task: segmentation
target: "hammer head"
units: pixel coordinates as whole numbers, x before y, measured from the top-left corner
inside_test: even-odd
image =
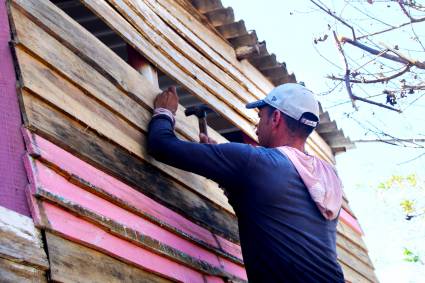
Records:
[[[185,115],[187,116],[194,115],[198,117],[199,118],[205,118],[208,111],[209,113],[211,110],[207,105],[203,104],[202,104],[200,105],[199,105],[188,107],[185,110]]]

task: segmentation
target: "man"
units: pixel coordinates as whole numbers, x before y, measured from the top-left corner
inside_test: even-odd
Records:
[[[273,89],[264,100],[247,104],[247,108],[258,108],[260,120],[256,131],[260,147],[237,143],[216,144],[204,135],[200,136],[202,144],[187,142],[177,139],[173,131],[174,116],[178,106],[178,98],[173,87],[158,96],[155,101],[155,111],[150,125],[148,137],[148,150],[158,160],[175,167],[202,175],[215,181],[224,188],[238,219],[241,246],[249,282],[344,282],[342,271],[337,261],[336,250],[336,226],[342,199],[342,190],[341,183],[333,167],[317,158],[304,153],[304,146],[307,138],[319,121],[319,106],[311,91],[298,84],[284,84]]]

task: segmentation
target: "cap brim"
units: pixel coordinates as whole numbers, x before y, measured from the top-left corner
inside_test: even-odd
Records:
[[[246,104],[246,108],[250,109],[262,107],[266,105],[267,103],[263,100],[260,100]]]

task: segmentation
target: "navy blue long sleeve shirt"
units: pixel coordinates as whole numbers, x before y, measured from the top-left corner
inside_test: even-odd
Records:
[[[225,189],[230,203],[234,209],[238,220],[241,247],[249,282],[344,282],[343,274],[336,255],[336,230],[337,220],[329,221],[323,217],[310,196],[307,189],[290,160],[276,149],[260,147],[237,143],[228,143],[216,145],[188,142],[180,140],[175,136],[170,119],[163,114],[152,119],[149,126],[148,147],[150,154],[160,161],[172,166],[204,176],[216,182]]]

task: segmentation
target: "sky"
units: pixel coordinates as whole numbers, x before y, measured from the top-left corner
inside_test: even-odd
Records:
[[[404,199],[414,199],[419,207],[425,207],[425,187],[384,190],[377,188],[379,183],[385,181],[393,175],[404,175],[414,174],[425,185],[425,156],[410,162],[405,162],[420,155],[425,150],[400,147],[379,143],[357,143],[356,148],[337,156],[337,167],[343,181],[350,205],[356,215],[365,234],[364,239],[380,282],[407,282],[418,283],[425,282],[425,266],[418,263],[409,263],[403,260],[403,247],[415,251],[425,260],[425,216],[421,219],[415,218],[410,221],[404,220],[404,215],[399,204]],[[289,72],[295,72],[298,81],[302,81],[318,95],[328,91],[331,84],[324,76],[339,72],[343,62],[336,51],[334,41],[328,40],[320,46],[313,43],[313,38],[323,37],[325,33],[331,34],[328,29],[328,25],[333,23],[329,16],[321,12],[307,0],[293,1],[269,0],[258,1],[236,0],[222,0],[223,6],[232,6],[237,20],[243,19],[248,30],[255,30],[260,41],[266,40],[269,52],[276,54],[279,62],[285,62]],[[407,107],[417,97],[413,96],[400,104],[405,111],[401,114],[358,102],[359,110],[355,112],[348,100],[345,89],[338,89],[335,93],[319,96],[319,100],[345,134],[353,140],[375,138],[373,133],[365,131],[365,127],[376,127],[390,133],[395,136],[405,138],[425,138],[425,117],[422,113],[425,109],[425,97],[419,99],[413,104]],[[408,32],[402,32],[395,37],[383,37],[379,39],[393,45],[400,45],[400,50],[412,57],[422,56],[421,61],[425,60],[418,46],[410,47],[409,43]],[[389,21],[401,16],[397,10],[382,6],[373,16],[378,17],[385,13]],[[345,17],[351,17],[348,7],[335,7],[336,3],[345,3],[345,1],[322,1],[337,11],[343,11]],[[359,88],[352,88],[360,95],[366,95],[378,90],[366,90]],[[351,35],[349,30],[340,27],[338,35]],[[418,36],[425,39],[425,25],[418,32]],[[319,46],[321,54],[331,60],[324,60],[316,51]],[[359,54],[351,53],[355,60],[362,60]],[[373,29],[381,28],[380,23],[374,23]],[[363,0],[365,9],[369,10],[370,6]]]

